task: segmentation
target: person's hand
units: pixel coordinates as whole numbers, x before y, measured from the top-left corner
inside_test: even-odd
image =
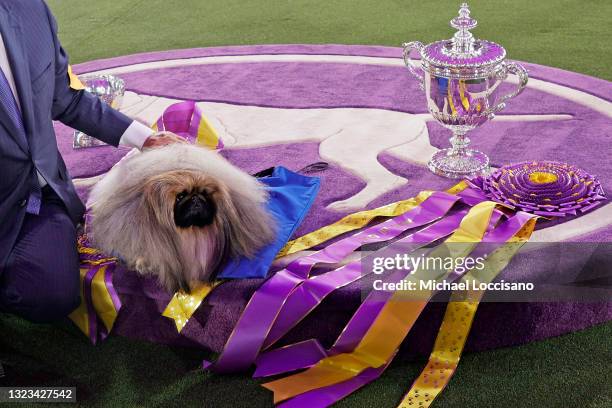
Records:
[[[147,149],[160,147],[176,143],[189,143],[187,140],[171,132],[165,131],[157,132],[146,139],[142,147],[143,149]]]

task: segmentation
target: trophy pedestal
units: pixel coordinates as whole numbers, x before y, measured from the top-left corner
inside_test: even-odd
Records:
[[[453,132],[451,140],[452,148],[439,151],[431,159],[427,167],[434,173],[451,179],[469,178],[485,174],[489,171],[489,158],[482,152],[468,148],[469,142],[466,133],[484,124],[505,108],[508,100],[520,94],[528,83],[528,74],[525,68],[518,64],[506,60],[506,50],[500,45],[491,41],[476,39],[470,31],[477,26],[477,21],[471,17],[468,5],[464,2],[460,7],[458,16],[451,20],[450,26],[458,30],[451,39],[438,41],[425,45],[417,40],[404,44],[403,57],[410,74],[417,78],[421,87],[425,92],[428,110],[436,121]],[[501,85],[510,73],[518,76],[518,87],[511,93],[502,96]],[[418,64],[410,55],[412,48],[420,53],[420,60]]]
[[[487,155],[477,150],[468,149],[459,154],[452,148],[441,150],[433,155],[428,164],[428,168],[434,173],[441,176],[453,179],[471,178],[481,175],[487,175],[490,169],[489,164],[489,159]]]

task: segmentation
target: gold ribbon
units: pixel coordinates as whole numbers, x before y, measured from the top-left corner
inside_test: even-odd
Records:
[[[94,276],[91,283],[91,298],[94,311],[106,328],[109,334],[117,317],[117,311],[105,283],[105,272],[109,264],[101,266]],[[85,267],[80,269],[81,290],[81,304],[68,316],[86,336],[90,337],[89,317],[83,283],[86,276],[91,267]],[[88,265],[93,265],[109,262],[109,259],[100,260],[95,263],[89,263]]]
[[[80,276],[81,288],[81,302],[77,308],[68,316],[86,336],[90,337],[89,317],[85,294],[84,293],[84,281],[87,274],[93,267],[101,266],[92,279],[91,286],[91,297],[94,310],[97,316],[101,319],[109,334],[117,317],[117,311],[106,286],[105,275],[108,266],[119,261],[114,257],[110,257],[102,256],[101,251],[88,245],[84,235],[77,240],[77,249],[80,255],[100,255],[99,258],[88,259],[84,256],[81,260]]]
[[[220,281],[209,283],[203,283],[201,284],[189,294],[182,291],[175,293],[173,297],[162,314],[164,316],[174,320],[178,332],[181,332],[193,314],[199,307],[204,299],[208,296],[213,289],[221,283]]]
[[[369,367],[376,368],[386,364],[393,355],[422,311],[431,295],[431,291],[421,290],[418,300],[403,299],[404,294],[399,291],[392,295],[362,339],[353,351],[324,358],[312,367],[300,373],[267,383],[262,385],[274,392],[274,402],[277,403],[309,391],[339,383],[354,377]],[[444,243],[462,243],[466,245],[441,245],[432,251],[430,257],[447,256],[457,258],[466,256],[482,238],[488,227],[496,202],[484,201],[472,207],[457,229]],[[417,270],[406,279],[416,282],[425,277],[425,271]]]
[[[85,87],[76,74],[74,74],[70,65],[69,64],[68,69],[69,85],[71,89],[76,90],[81,90],[85,89]]]
[[[89,322],[87,306],[85,301],[84,288],[83,284],[85,276],[87,272],[87,268],[80,268],[80,283],[81,281],[80,297],[81,301],[78,307],[68,316],[83,333],[88,337],[90,336],[89,329]]]
[[[340,235],[363,227],[370,223],[374,218],[381,217],[392,217],[400,215],[416,207],[431,195],[433,191],[422,191],[415,197],[393,203],[380,207],[351,214],[330,225],[325,226],[289,242],[281,249],[277,255],[278,258],[311,248]],[[456,194],[466,189],[468,185],[465,181],[461,181],[446,191],[451,194]]]
[[[196,140],[196,144],[203,146],[213,150],[218,148],[219,144],[220,138],[217,133],[212,126],[208,121],[204,115],[202,115],[200,121],[198,128]]]
[[[108,265],[106,265],[101,267],[92,280],[92,303],[95,311],[106,327],[108,334],[111,330],[117,317],[117,311],[107,288],[105,280],[105,273]]]
[[[430,406],[433,401],[443,390],[456,370],[477,309],[484,292],[480,290],[469,289],[465,298],[461,299],[463,292],[454,292],[449,302],[431,354],[428,363],[401,402],[397,408],[425,408]],[[529,220],[518,232],[501,247],[497,249],[484,261],[485,267],[480,271],[472,270],[462,278],[461,282],[466,284],[468,288],[473,288],[480,283],[489,283],[504,269],[523,244],[528,241],[535,227],[536,217]]]

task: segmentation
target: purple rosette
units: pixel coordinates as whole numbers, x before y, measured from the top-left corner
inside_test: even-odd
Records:
[[[542,216],[555,216],[559,217],[584,213],[601,204],[606,198],[602,186],[596,177],[573,165],[552,161],[534,161],[508,165],[496,170],[489,176],[481,176],[471,180],[471,183],[482,190],[488,198],[516,209]]]

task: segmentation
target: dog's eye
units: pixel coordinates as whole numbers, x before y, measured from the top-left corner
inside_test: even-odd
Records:
[[[176,200],[177,202],[183,199],[187,194],[186,192],[182,192],[178,194],[177,193]]]

